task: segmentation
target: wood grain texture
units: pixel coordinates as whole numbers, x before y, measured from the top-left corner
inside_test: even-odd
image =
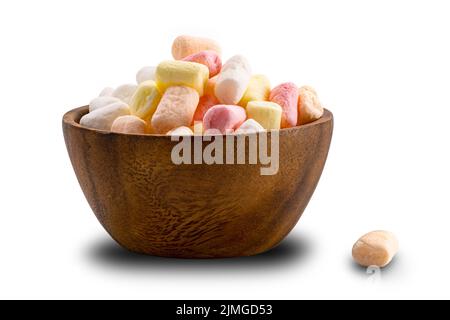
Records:
[[[307,205],[317,185],[327,157],[333,131],[333,115],[327,110],[321,119],[310,124],[280,131],[279,172],[272,176],[260,176],[260,165],[208,165],[204,164],[176,165],[171,162],[171,150],[178,142],[172,142],[170,137],[162,135],[130,135],[87,129],[78,124],[79,119],[89,110],[85,106],[68,112],[63,118],[63,131],[68,152],[79,183],[94,213],[107,232],[122,246],[133,251],[160,256],[187,258],[216,258],[254,255],[268,250],[275,246],[293,229]]]

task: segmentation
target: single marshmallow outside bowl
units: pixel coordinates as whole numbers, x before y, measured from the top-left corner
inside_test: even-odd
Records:
[[[392,232],[381,230],[373,231],[366,234],[359,238],[352,248],[352,255],[355,261],[362,266],[367,267],[371,266],[384,267],[390,263],[398,251],[399,245],[397,238]]]

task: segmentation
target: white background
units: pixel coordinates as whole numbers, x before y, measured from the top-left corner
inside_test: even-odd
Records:
[[[137,298],[162,299],[233,298],[237,299],[282,298],[449,298],[450,191],[449,148],[450,22],[448,1],[178,1],[48,1],[0,1],[0,90],[1,94],[0,141],[0,298]],[[335,131],[329,158],[319,185],[299,224],[279,249],[257,257],[210,261],[174,260],[134,255],[117,247],[96,220],[82,194],[66,153],[60,122],[63,113],[72,108],[86,104],[105,86],[133,82],[136,70],[145,65],[154,65],[170,56],[171,41],[180,33],[213,37],[222,44],[225,59],[236,53],[247,55],[255,72],[268,74],[274,84],[285,81],[314,85],[323,102],[335,114]],[[395,231],[400,241],[400,252],[391,266],[382,271],[381,278],[371,277],[351,262],[350,251],[355,240],[365,232],[380,228]]]

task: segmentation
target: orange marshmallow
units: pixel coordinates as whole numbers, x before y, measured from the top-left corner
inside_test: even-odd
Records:
[[[168,88],[167,88],[151,120],[151,125],[154,131],[157,133],[165,134],[171,130],[178,127],[185,126],[187,127],[191,125],[194,114],[199,101],[199,95],[196,90],[185,86],[173,86]]]
[[[202,121],[205,114],[210,108],[220,103],[218,99],[215,97],[214,93],[214,89],[217,78],[217,76],[212,78],[211,78],[207,81],[204,92],[204,96],[201,97],[193,118],[193,122],[198,121]]]
[[[138,117],[133,115],[127,115],[116,118],[111,127],[112,132],[132,134],[143,134],[148,133],[148,127],[146,122]]]
[[[316,91],[312,87],[308,86],[304,86],[299,89],[298,110],[298,125],[306,124],[317,120],[323,116],[324,109],[319,100]]]
[[[206,50],[210,50],[214,51],[219,55],[221,54],[221,50],[219,45],[213,40],[206,38],[189,36],[187,35],[183,35],[177,37],[174,41],[172,47],[172,54],[175,60],[180,60],[190,55]]]

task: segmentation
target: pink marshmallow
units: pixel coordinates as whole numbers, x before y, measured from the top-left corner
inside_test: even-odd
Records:
[[[205,65],[209,70],[209,77],[211,78],[218,74],[221,70],[222,64],[221,60],[218,54],[214,51],[209,50],[205,50],[188,56],[182,59],[184,61],[193,62]]]
[[[293,83],[283,83],[273,89],[270,93],[269,100],[272,102],[279,104],[282,108],[281,128],[287,128],[296,126],[297,122],[298,109],[297,108],[299,94],[298,87]]]
[[[246,114],[245,109],[239,106],[233,105],[215,105],[207,111],[203,119],[203,126],[205,131],[210,129],[214,129],[218,130],[223,134],[232,132],[238,128],[246,119]]]

